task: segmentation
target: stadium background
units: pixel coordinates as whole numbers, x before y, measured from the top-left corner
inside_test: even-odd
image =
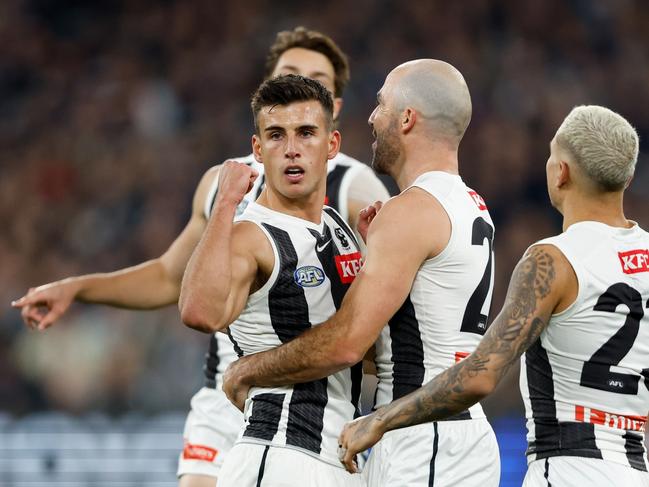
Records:
[[[29,287],[73,274],[118,269],[161,254],[188,219],[192,192],[204,170],[227,157],[249,153],[252,125],[247,98],[261,80],[264,56],[277,31],[303,25],[330,34],[350,57],[352,78],[346,92],[341,124],[344,152],[369,162],[371,137],[366,121],[386,73],[394,66],[411,58],[432,57],[449,61],[463,72],[473,95],[474,115],[460,152],[463,178],[485,197],[496,223],[496,285],[492,310],[499,310],[513,265],[528,245],[537,239],[560,231],[560,218],[549,206],[545,191],[545,167],[549,141],[563,117],[576,104],[599,103],[620,112],[636,126],[642,141],[637,173],[626,198],[627,215],[649,228],[647,139],[649,129],[649,9],[643,0],[584,0],[342,1],[216,1],[4,0],[0,6],[0,299],[0,485],[172,485],[182,423],[192,393],[200,387],[202,359],[209,338],[181,326],[176,308],[153,312],[132,312],[77,304],[58,325],[42,334],[27,332],[9,303]],[[522,407],[514,373],[485,404],[498,429],[503,456],[502,485],[519,485],[523,466]]]

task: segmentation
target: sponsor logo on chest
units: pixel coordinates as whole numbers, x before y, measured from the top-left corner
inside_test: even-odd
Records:
[[[649,249],[640,249],[624,252],[618,252],[618,256],[622,267],[622,271],[626,274],[633,274],[641,272],[649,272]]]
[[[323,270],[317,267],[313,266],[304,266],[295,270],[294,275],[294,280],[299,286],[303,287],[314,287],[318,286],[324,282],[325,278]]]
[[[468,193],[476,205],[479,209],[479,210],[483,211],[487,210],[487,207],[484,199],[476,192],[472,190],[471,189]]]
[[[352,282],[362,267],[362,256],[360,252],[349,253],[351,254],[337,255],[335,257],[336,266],[342,283],[348,284]]]

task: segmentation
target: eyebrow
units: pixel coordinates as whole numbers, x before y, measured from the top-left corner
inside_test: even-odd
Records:
[[[286,132],[285,128],[279,125],[272,125],[264,129],[264,132],[279,131]],[[307,129],[316,130],[320,127],[317,125],[309,124],[305,124],[297,127],[297,130],[302,130]]]

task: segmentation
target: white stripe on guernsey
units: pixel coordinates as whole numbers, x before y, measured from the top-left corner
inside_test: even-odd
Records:
[[[377,363],[377,377],[378,381],[374,407],[386,405],[393,401],[394,367],[394,362],[389,360],[379,368]],[[382,330],[380,339],[376,341],[375,345],[376,349],[376,357],[390,357],[392,348],[392,341],[390,335],[390,329],[387,323]]]
[[[617,463],[620,463],[624,465],[631,466],[625,452],[620,452],[612,451],[609,449],[605,449],[611,444],[604,441],[600,441],[598,437],[598,432],[599,434],[598,428],[595,428],[595,438],[596,444],[600,451],[604,460],[606,460]]]
[[[290,388],[290,390],[287,390],[282,407],[281,417],[278,426],[278,431],[275,435],[271,441],[284,445],[286,444],[286,432],[288,423],[289,411],[289,406],[292,396],[293,392],[293,388]]]

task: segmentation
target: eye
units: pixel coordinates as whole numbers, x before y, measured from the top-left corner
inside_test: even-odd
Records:
[[[310,137],[314,135],[315,133],[316,132],[312,129],[303,129],[300,131],[300,135],[304,137]]]
[[[269,138],[272,140],[280,140],[282,136],[281,132],[277,131],[274,131],[269,133]]]

